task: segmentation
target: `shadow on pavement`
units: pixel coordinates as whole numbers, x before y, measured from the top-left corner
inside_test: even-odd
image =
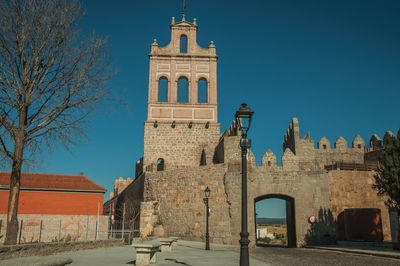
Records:
[[[238,246],[238,248],[234,247],[230,248],[218,248],[211,246],[211,251],[228,251],[232,250],[233,251],[239,248]],[[181,247],[189,248],[199,250],[205,250],[205,247],[197,247],[186,245],[180,244]]]
[[[184,262],[181,262],[175,259],[166,258],[165,260],[175,262],[177,264],[185,265],[186,266],[191,266],[191,265]]]
[[[280,248],[290,248],[286,245],[279,245],[263,244],[256,244],[256,247],[265,247]]]
[[[132,265],[136,265],[136,260],[132,260],[134,261],[131,261],[125,264]]]

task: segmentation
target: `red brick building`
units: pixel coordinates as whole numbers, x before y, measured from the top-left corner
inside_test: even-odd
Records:
[[[95,215],[103,213],[103,202],[106,189],[102,187],[83,175],[41,174],[43,173],[21,173],[21,186],[18,210],[18,214],[53,214],[76,215]],[[0,214],[7,214],[9,196],[10,172],[0,172]]]

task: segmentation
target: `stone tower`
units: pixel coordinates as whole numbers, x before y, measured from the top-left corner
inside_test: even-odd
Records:
[[[144,148],[143,161],[144,171],[158,171],[176,168],[187,168],[211,163],[214,155],[213,147],[218,143],[220,128],[217,118],[217,58],[215,45],[211,42],[208,48],[203,48],[198,45],[196,40],[197,28],[196,18],[193,22],[187,22],[183,13],[182,21],[176,23],[173,17],[170,25],[171,33],[171,41],[166,47],[160,47],[155,39],[151,46],[148,97],[148,113],[144,131]]]

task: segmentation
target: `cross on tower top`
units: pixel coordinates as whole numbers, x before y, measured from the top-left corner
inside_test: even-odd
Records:
[[[186,2],[187,1],[183,0],[182,15],[182,21],[185,21],[185,16]]]

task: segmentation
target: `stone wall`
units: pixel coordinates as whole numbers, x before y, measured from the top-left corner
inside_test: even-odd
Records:
[[[241,218],[241,169],[239,148],[236,137],[224,137],[224,144],[231,143],[231,149],[225,151],[225,155],[231,154],[229,162],[213,165],[201,166],[193,168],[169,170],[146,174],[144,201],[142,209],[145,216],[140,222],[162,224],[166,235],[174,235],[191,240],[204,240],[205,224],[205,207],[203,202],[204,190],[208,185],[211,190],[211,195],[209,202],[211,210],[210,221],[210,238],[212,243],[238,244]],[[295,215],[297,246],[305,245],[305,237],[310,229],[307,220],[309,216],[317,213],[321,209],[329,209],[329,195],[328,178],[325,171],[295,171],[291,168],[279,167],[255,167],[254,164],[249,164],[248,187],[248,202],[249,230],[252,247],[255,243],[255,221],[254,217],[255,199],[270,194],[277,194],[294,198],[295,204]],[[141,224],[141,228],[146,228],[145,232],[148,233],[154,227]],[[153,207],[156,202],[157,208]]]
[[[359,135],[355,136],[351,147],[349,147],[347,141],[341,136],[336,139],[333,147],[331,147],[331,143],[324,136],[317,144],[317,148],[315,148],[314,140],[307,134],[303,137],[300,136],[300,128],[297,118],[293,118],[285,135],[283,144],[284,150],[289,149],[297,156],[297,160],[303,165],[303,168],[323,169],[325,165],[329,165],[335,162],[343,162],[364,163],[364,140]]]
[[[204,190],[207,186],[212,190],[209,202],[211,210],[210,219],[210,239],[212,243],[238,244],[241,228],[241,154],[236,122],[219,137],[219,124],[209,124],[209,129],[203,124],[176,123],[174,128],[171,123],[158,123],[156,128],[152,122],[145,122],[145,145],[144,164],[148,166],[144,173],[135,179],[122,194],[131,195],[129,200],[142,201],[141,206],[140,228],[143,235],[151,235],[158,224],[167,236],[177,236],[183,239],[205,241],[205,206],[203,202]],[[390,239],[389,218],[383,199],[378,197],[371,187],[373,172],[346,171],[338,170],[327,172],[323,166],[337,161],[364,163],[364,140],[359,136],[355,137],[350,148],[345,138],[339,137],[332,148],[326,137],[319,140],[317,149],[309,135],[300,139],[298,121],[294,118],[285,138],[285,151],[282,157],[282,166],[277,165],[276,156],[270,151],[266,152],[262,159],[262,165],[256,167],[254,155],[249,150],[248,161],[248,229],[251,241],[250,246],[255,246],[255,202],[267,198],[280,198],[286,200],[286,206],[293,209],[293,213],[287,215],[294,225],[293,230],[296,247],[311,243],[327,244],[337,239],[336,223],[339,214],[346,208],[381,208],[385,241]],[[165,159],[165,170],[157,171],[156,162],[159,157]],[[317,222],[312,225],[307,222],[311,215],[317,216]],[[202,154],[206,156],[205,165],[201,165]]]
[[[319,209],[329,208],[329,190],[327,180],[327,175],[321,171],[316,172],[312,171],[307,172],[301,171],[287,171],[281,167],[267,169],[263,167],[257,167],[248,173],[248,215],[249,231],[251,243],[250,246],[254,246],[256,233],[255,230],[255,208],[256,198],[261,199],[268,196],[275,197],[278,195],[283,197],[290,197],[294,199],[295,227],[296,232],[297,246],[303,246],[310,227],[307,220],[309,216],[318,213]],[[231,220],[232,244],[237,244],[240,238],[239,234],[241,229],[241,178],[240,167],[235,171],[233,167],[226,177],[227,189],[227,194],[229,198],[231,213]]]
[[[329,178],[330,200],[330,208],[335,218],[337,219],[338,215],[347,208],[377,208],[381,210],[382,226],[384,240],[389,241],[391,240],[389,211],[384,202],[384,198],[377,195],[377,191],[372,189],[372,185],[374,182],[374,171],[355,171],[333,170],[328,173]]]
[[[20,240],[20,244],[38,242],[40,237],[40,242],[76,241],[95,240],[96,238],[96,226],[98,220],[98,235],[97,239],[105,239],[109,238],[107,233],[109,220],[107,216],[100,215],[99,217],[96,215],[49,215],[27,214],[18,214],[19,226],[20,229],[22,224],[22,232],[17,235],[21,235]],[[6,220],[7,216],[6,214],[0,214],[0,237],[1,235],[0,242],[4,242],[5,234],[7,226]]]
[[[203,201],[205,188],[208,186],[211,191],[209,201],[209,205],[211,210],[210,217],[210,238],[211,242],[229,244],[231,243],[230,220],[230,203],[227,199],[227,195],[225,189],[226,183],[225,177],[226,169],[222,163],[217,165],[208,165],[195,168],[170,170],[154,173],[146,173],[146,180],[144,201],[147,201],[146,205],[150,205],[157,200],[159,211],[158,222],[163,225],[164,233],[169,236],[178,236],[184,239],[202,241],[204,241],[205,231],[206,214],[205,205]]]
[[[215,148],[219,142],[220,128],[220,123],[192,123],[190,126],[188,122],[176,122],[174,126],[171,122],[158,122],[157,127],[151,122],[145,122],[144,137],[144,161],[145,171],[157,171],[157,159],[163,158],[166,170],[177,168],[188,168],[200,165],[202,151],[205,151],[207,164],[213,163]]]

